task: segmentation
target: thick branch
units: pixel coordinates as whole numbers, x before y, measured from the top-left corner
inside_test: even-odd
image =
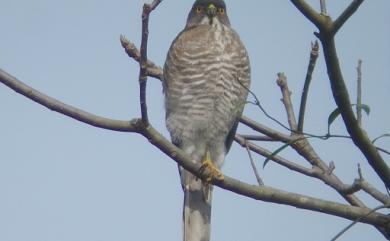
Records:
[[[334,40],[332,36],[331,38],[322,38],[321,40],[325,57],[325,61],[327,66],[329,78],[331,83],[331,87],[334,99],[339,109],[347,130],[356,146],[359,148],[366,158],[371,166],[382,180],[388,188],[390,185],[390,169],[380,155],[376,147],[372,143],[367,134],[361,127],[355,117],[350,100],[348,92],[340,67]]]
[[[60,113],[77,120],[96,127],[117,131],[124,132],[139,132],[140,129],[139,124],[139,119],[134,119],[131,121],[127,121],[115,120],[102,117],[95,115],[74,107],[61,102],[34,89],[15,78],[4,71],[0,69],[0,82],[4,84],[20,94],[44,106],[53,111]]]
[[[322,15],[318,13],[308,4],[303,0],[291,0],[291,1],[300,12],[306,17],[314,24],[319,28],[324,22],[326,20],[324,19],[325,15]]]
[[[223,189],[228,190],[241,195],[258,200],[294,206],[294,207],[321,212],[353,220],[363,216],[368,213],[371,209],[351,206],[340,204],[334,202],[326,201],[298,194],[289,192],[282,191],[277,189],[265,186],[260,187],[244,183],[232,178],[225,176],[224,180],[220,181],[216,180],[212,181],[214,185],[218,186]],[[180,165],[195,175],[200,178],[206,178],[203,173],[199,171],[200,165],[196,164],[181,150],[167,140],[151,126],[148,126],[142,134],[154,145],[177,162]],[[361,221],[364,222],[385,227],[390,227],[390,218],[385,215],[377,213],[373,213]]]
[[[343,12],[334,22],[333,27],[333,34],[334,36],[337,32],[344,24],[356,11],[363,2],[365,0],[353,0],[350,4]]]

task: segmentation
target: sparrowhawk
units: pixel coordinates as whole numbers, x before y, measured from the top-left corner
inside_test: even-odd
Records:
[[[247,96],[250,83],[250,65],[247,52],[237,33],[231,27],[227,13],[225,2],[221,0],[196,0],[188,16],[184,30],[179,33],[169,49],[164,67],[164,78],[163,85],[165,97],[166,119],[166,124],[171,136],[172,142],[190,156],[194,162],[199,163],[209,176],[206,180],[201,180],[179,166],[181,182],[184,193],[183,218],[183,241],[209,241],[210,235],[211,200],[212,188],[210,182],[213,178],[223,180],[223,175],[219,170],[232,143]]]

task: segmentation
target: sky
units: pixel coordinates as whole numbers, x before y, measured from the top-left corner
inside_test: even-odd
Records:
[[[4,85],[0,85],[0,241],[32,241],[181,240],[182,193],[176,164],[139,135],[102,130],[79,122],[47,109],[16,93]],[[32,87],[66,103],[104,117],[127,120],[140,116],[138,101],[138,64],[127,56],[120,45],[119,37],[122,33],[139,46],[143,0],[95,1],[1,0],[0,17],[0,67]],[[277,72],[284,72],[287,76],[294,106],[297,112],[307,66],[311,42],[316,39],[313,33],[316,29],[289,1],[226,0],[230,21],[248,49],[252,68],[252,89],[268,113],[287,124],[279,90],[275,82]],[[336,40],[341,66],[353,103],[356,97],[356,66],[359,58],[363,60],[363,102],[371,107],[371,113],[362,120],[371,139],[390,132],[390,114],[387,105],[390,94],[390,28],[390,2],[385,0],[366,1],[338,33]],[[236,241],[277,240],[308,241],[314,240],[322,241],[329,240],[350,222],[343,219],[292,207],[257,201],[215,187],[212,218],[212,240]],[[170,43],[184,26],[192,1],[164,0],[152,15],[150,21],[149,58],[159,65],[163,66]],[[357,176],[357,163],[361,165],[364,177],[379,189],[384,190],[383,186],[363,157],[350,140],[333,139],[328,141],[310,140],[318,154],[327,162],[335,161],[335,173],[346,183],[352,183]],[[336,192],[317,180],[294,173],[272,162],[263,169],[264,157],[255,156],[256,164],[266,185],[319,198],[345,203]],[[322,50],[314,73],[307,109],[305,131],[316,134],[326,134],[328,115],[335,109],[324,64]],[[256,181],[245,150],[234,143],[222,171],[227,175],[255,185]],[[151,123],[165,136],[169,136],[165,127],[162,89],[159,81],[149,78],[147,98]],[[339,240],[385,240],[373,227],[358,223]],[[255,107],[247,105],[244,113],[259,122],[284,131]],[[333,18],[337,17],[350,1],[344,0],[329,0],[328,11]],[[307,165],[293,150],[285,150],[281,154],[292,161]],[[360,191],[357,195],[371,208],[380,204]],[[345,134],[345,128],[339,119],[332,126],[332,133]],[[390,151],[390,139],[381,139],[377,144]],[[272,150],[278,149],[280,143],[257,143]],[[319,10],[319,1],[309,0],[312,6]],[[250,130],[240,127],[238,132],[249,134]]]

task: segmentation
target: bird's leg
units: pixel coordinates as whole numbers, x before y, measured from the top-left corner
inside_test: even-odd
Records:
[[[205,182],[208,183],[209,183],[214,179],[221,181],[224,179],[224,175],[223,174],[214,164],[211,159],[210,153],[207,149],[203,160],[202,161],[201,171],[204,172],[206,172],[206,177],[207,175]]]

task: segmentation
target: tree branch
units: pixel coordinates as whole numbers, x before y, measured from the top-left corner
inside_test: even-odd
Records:
[[[140,95],[140,104],[142,120],[147,126],[149,123],[147,110],[146,97],[146,88],[148,72],[147,71],[147,50],[149,30],[149,17],[151,12],[157,7],[161,0],[154,0],[152,4],[144,4],[143,8],[142,19],[142,35],[140,51],[140,59],[139,63],[140,69],[139,75]]]
[[[350,220],[354,220],[365,215],[371,211],[370,209],[346,205],[314,198],[294,193],[282,191],[277,189],[265,186],[255,186],[244,183],[225,175],[224,180],[212,180],[213,184],[223,189],[228,190],[241,195],[258,200],[294,206],[295,207],[329,214],[345,218]],[[150,125],[141,134],[153,142],[151,143],[173,159],[180,165],[195,175],[200,178],[206,178],[205,173],[199,171],[201,166],[191,161],[191,159],[181,150],[167,140]],[[390,227],[390,217],[379,213],[372,213],[360,221],[387,228]]]
[[[121,35],[120,37],[120,41],[122,46],[125,50],[129,57],[133,59],[137,62],[139,63],[140,61],[140,53],[138,49],[136,48],[135,44],[129,41],[125,36]],[[154,78],[158,79],[161,81],[163,78],[163,72],[162,68],[156,65],[156,64],[149,60],[147,60],[147,75]]]
[[[364,155],[371,166],[389,189],[390,185],[390,169],[379,153],[377,149],[370,140],[367,134],[360,126],[353,112],[349,96],[341,70],[335,45],[334,36],[339,29],[357,9],[364,0],[354,0],[334,23],[329,18],[328,21],[318,21],[321,15],[316,13],[303,1],[291,0],[297,8],[299,10],[311,21],[317,26],[320,31],[319,37],[322,44],[328,74],[334,99],[339,109],[347,130],[356,146],[357,146]]]
[[[248,117],[244,116],[241,116],[240,121],[243,124],[252,129],[256,131],[272,138],[276,140],[283,141],[281,142],[287,143],[293,140],[292,139],[290,136],[270,128],[253,120]]]
[[[296,132],[297,130],[297,125],[295,116],[292,103],[291,100],[291,92],[288,87],[287,82],[287,78],[284,73],[278,73],[277,83],[281,90],[282,94],[282,101],[285,107],[286,112],[288,121],[291,131],[292,134]]]
[[[338,31],[344,24],[356,11],[363,2],[365,0],[353,0],[350,4],[343,12],[334,22],[333,27],[333,35],[335,35]]]
[[[303,0],[291,0],[291,1],[299,11],[315,25],[319,28],[324,22],[326,20],[324,19],[325,15],[318,14],[312,7]]]
[[[239,135],[235,135],[235,141],[240,145],[243,147],[247,147],[251,150],[260,155],[270,159],[271,160],[289,169],[308,176],[315,177],[314,173],[315,173],[314,169],[310,169],[297,164],[277,155],[275,155],[271,156],[272,152],[249,141]]]
[[[247,151],[250,161],[251,165],[255,175],[257,181],[259,185],[260,186],[264,185],[264,183],[259,174],[255,163],[252,156],[251,151],[248,145],[248,143],[246,140],[244,145]]]
[[[366,132],[362,129],[354,115],[348,93],[340,67],[334,40],[333,38],[322,38],[321,41],[324,49],[325,61],[327,66],[329,78],[330,79],[332,92],[336,103],[339,109],[347,130],[356,146],[359,148],[366,158],[371,166],[382,180],[388,188],[390,185],[390,169],[379,153],[376,147],[373,145]]]
[[[90,125],[101,128],[115,131],[124,132],[140,132],[140,119],[135,119],[128,121],[115,120],[102,117],[92,114],[59,101],[36,90],[27,85],[0,69],[0,82],[4,84],[12,89],[18,93],[46,107],[51,110],[67,116]]]
[[[312,76],[316,63],[319,53],[319,46],[318,41],[315,41],[314,45],[312,42],[311,47],[310,58],[309,62],[306,76],[303,89],[302,92],[300,106],[297,131],[298,133],[302,133],[303,132],[304,120],[306,110],[306,106],[309,89],[312,78]],[[324,4],[325,6],[325,1]]]

